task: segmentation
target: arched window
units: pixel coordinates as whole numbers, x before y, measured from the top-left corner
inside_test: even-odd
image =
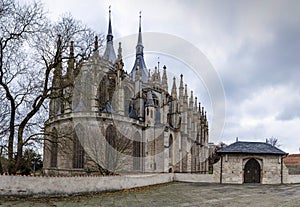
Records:
[[[117,166],[117,159],[115,150],[116,146],[116,142],[117,136],[116,129],[113,125],[109,125],[106,130],[106,143],[105,160],[106,168],[111,171],[114,171]]]
[[[134,137],[133,146],[133,169],[136,170],[142,170],[143,158],[145,156],[144,153],[144,144],[141,140],[141,137],[139,133],[137,132],[136,132]]]
[[[82,125],[77,125],[73,133],[73,168],[84,168],[84,151],[83,147],[84,133],[84,129]]]
[[[169,139],[169,165],[172,166],[173,166],[173,153],[174,147],[173,144],[174,146],[173,141],[174,141],[173,138],[172,134],[170,134]]]
[[[109,99],[107,91],[107,79],[105,75],[101,80],[98,88],[98,101],[99,111],[103,111],[105,109],[106,103],[108,100]]]
[[[58,134],[56,129],[55,127],[52,131],[51,137],[52,135],[51,144],[51,156],[50,167],[57,167],[57,162],[58,146]]]
[[[129,115],[129,109],[130,103],[132,96],[132,94],[128,87],[124,87],[124,115],[127,116]]]

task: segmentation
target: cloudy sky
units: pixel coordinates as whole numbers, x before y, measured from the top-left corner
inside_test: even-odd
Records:
[[[148,1],[139,0],[125,1],[114,0],[110,1],[98,0],[44,0],[45,6],[49,11],[50,16],[55,20],[62,14],[68,12],[98,32],[106,33],[107,29],[108,8],[111,4],[114,37],[118,38],[137,33],[139,11],[142,11],[142,31],[147,32],[155,32],[175,35],[191,43],[203,52],[219,75],[224,88],[226,107],[225,123],[222,135],[218,137],[211,137],[211,141],[216,143],[223,141],[228,144],[233,143],[238,136],[239,140],[256,141],[263,141],[267,138],[274,137],[278,138],[282,149],[289,153],[298,153],[300,146],[300,50],[300,1],[178,1],[160,1],[156,0]],[[193,80],[193,75],[187,75],[184,79],[192,84],[191,89],[201,93],[199,88],[203,88],[203,84]],[[208,104],[207,108],[210,118],[217,115]],[[185,73],[182,68],[174,71],[174,73]],[[147,65],[154,68],[155,61]],[[160,57],[160,61],[164,64],[164,57]],[[206,97],[205,92],[198,97]]]

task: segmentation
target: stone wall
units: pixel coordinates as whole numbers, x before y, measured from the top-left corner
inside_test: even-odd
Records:
[[[183,182],[191,182],[214,183],[218,183],[218,178],[211,174],[188,174],[172,173],[164,174],[158,173],[160,174],[143,174],[133,175],[111,176],[101,176],[55,177],[41,177],[19,176],[0,176],[0,196],[33,196],[37,197],[52,196],[61,196],[92,193],[110,191],[114,191],[133,188],[146,186],[165,183],[176,181]]]
[[[283,165],[283,182],[287,184],[300,183],[300,174],[295,174],[294,175],[295,171],[291,171],[290,168],[290,166]]]
[[[171,182],[175,181],[182,182],[211,183],[220,183],[220,175],[215,169],[214,174],[191,174],[187,173],[145,174],[133,175],[111,176],[93,176],[71,177],[48,177],[4,176],[0,176],[0,198],[4,196],[32,196],[36,197],[59,196],[75,195],[92,193],[96,193],[108,191],[115,191],[158,184]],[[300,183],[300,175],[288,175],[287,170],[284,170],[284,183]],[[230,183],[227,179],[226,183]]]
[[[173,180],[173,174],[145,174],[143,175],[133,175],[98,177],[37,177],[15,176],[0,176],[0,196],[35,196],[39,197],[48,196],[58,196],[80,194],[109,191],[113,191],[133,188],[158,184],[172,182]]]
[[[174,181],[183,182],[190,182],[207,183],[219,183],[219,177],[218,177],[214,174],[191,174],[175,173],[174,176]]]

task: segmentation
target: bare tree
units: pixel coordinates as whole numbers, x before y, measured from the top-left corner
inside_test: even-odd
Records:
[[[46,101],[51,91],[52,72],[58,65],[68,61],[69,57],[68,50],[72,40],[74,43],[75,62],[79,63],[88,58],[92,51],[93,42],[95,34],[93,31],[72,18],[70,15],[62,17],[58,22],[52,23],[47,17],[40,3],[22,4],[12,0],[2,0],[0,4],[0,87],[1,110],[0,123],[1,128],[0,135],[1,140],[7,138],[7,149],[9,164],[8,172],[14,174],[19,167],[22,159],[23,147],[36,137],[32,134],[38,133],[39,128],[46,118],[47,106]],[[14,153],[14,145],[17,140],[17,158],[15,164]]]
[[[272,137],[271,138],[267,138],[266,140],[266,144],[267,143],[271,145],[276,147],[280,147],[281,145],[279,143],[278,138]]]

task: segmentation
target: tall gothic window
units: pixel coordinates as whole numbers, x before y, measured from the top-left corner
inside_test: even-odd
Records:
[[[102,111],[105,109],[106,103],[108,101],[107,86],[107,78],[105,75],[100,82],[98,90],[98,98],[99,110]]]
[[[84,129],[82,125],[77,125],[73,133],[73,168],[84,168],[84,152],[83,145],[84,133]]]
[[[169,139],[169,163],[172,167],[173,165],[173,155],[174,147],[173,140],[174,142],[172,134],[170,134]]]
[[[145,156],[144,153],[144,144],[145,143],[141,142],[141,137],[139,133],[137,132],[136,132],[134,137],[133,146],[133,169],[136,170],[142,170],[143,157]]]
[[[115,153],[117,134],[116,129],[113,125],[109,125],[106,130],[106,145],[105,158],[106,168],[107,166],[108,170],[113,171],[117,166],[117,162],[116,151]]]
[[[129,115],[129,109],[130,103],[132,96],[132,94],[128,87],[124,87],[124,115],[127,116]]]
[[[51,144],[51,156],[50,167],[57,167],[57,162],[58,146],[58,134],[56,129],[55,127],[52,131],[51,137],[52,135]]]

